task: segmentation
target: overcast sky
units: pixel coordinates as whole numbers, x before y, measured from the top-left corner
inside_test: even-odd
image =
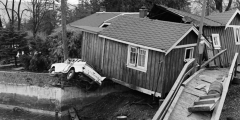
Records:
[[[5,10],[2,8],[4,8],[2,4],[0,2],[0,14],[1,18],[5,24],[6,20],[7,22],[8,20]],[[22,0],[21,10],[23,10],[27,8],[28,4],[26,2],[32,1],[30,0]],[[68,3],[71,4],[78,4],[78,0],[68,0]],[[23,16],[23,20],[24,18],[28,19],[30,14],[26,12],[25,13]],[[9,0],[10,4],[9,2],[8,4],[11,9],[11,4],[12,0]],[[1,1],[5,3],[7,1],[5,0],[0,0]],[[15,0],[15,2],[16,4],[19,4],[17,3],[16,2],[20,1],[19,0]],[[16,5],[15,4],[15,9],[17,9],[17,5]]]

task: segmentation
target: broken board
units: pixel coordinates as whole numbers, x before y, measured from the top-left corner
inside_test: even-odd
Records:
[[[195,101],[193,104],[193,106],[188,108],[188,111],[191,112],[207,111],[212,111],[216,105],[218,100],[220,99],[220,95],[218,94],[213,94],[215,95],[200,96],[198,101]]]
[[[210,83],[214,82],[216,79],[212,77],[205,75],[200,75],[199,77],[202,81]]]

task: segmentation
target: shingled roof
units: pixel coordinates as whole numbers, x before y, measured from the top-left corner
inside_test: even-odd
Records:
[[[235,9],[221,13],[214,13],[206,17],[208,18],[218,22],[222,24],[223,25],[227,25],[227,24],[232,17],[235,13],[237,10],[238,9]]]
[[[73,22],[69,24],[72,26],[82,26],[97,27],[101,26],[104,22],[106,22],[110,23],[115,20],[118,16],[122,15],[135,16],[139,16],[139,13],[134,13],[118,12],[98,12],[96,13],[81,19]]]
[[[188,17],[196,21],[200,21],[201,20],[201,16],[195,15],[190,13],[175,9],[167,7],[162,5],[157,5],[164,8],[171,12],[183,17]],[[205,25],[214,26],[221,26],[221,25],[218,21],[214,21],[214,20],[208,18],[204,18],[203,21]]]
[[[121,16],[114,22],[108,27],[101,31],[99,36],[102,37],[109,38],[109,39],[122,41],[126,43],[126,42],[148,47],[157,49],[166,52],[180,39],[188,32],[196,28],[189,24],[185,24],[170,22],[157,20],[153,20],[145,18],[137,18],[126,16]]]
[[[102,25],[103,22],[109,19],[119,15],[122,13],[120,12],[98,12],[100,13],[96,13],[86,17],[78,20],[71,23],[69,24],[72,26],[85,26],[96,27],[100,27],[98,26]]]
[[[105,23],[110,23],[116,20],[117,20],[118,16],[125,15],[123,16],[127,15],[125,16],[139,17],[139,12],[98,12],[96,13],[95,13],[91,15],[87,16],[84,18],[78,20],[71,23],[67,24],[67,29],[69,30],[73,30],[77,29],[82,26],[84,26],[81,28],[87,28],[87,26],[91,28],[96,27],[100,27],[103,23],[107,22]],[[54,30],[56,32],[58,32],[62,30],[62,29],[63,28],[59,27]]]

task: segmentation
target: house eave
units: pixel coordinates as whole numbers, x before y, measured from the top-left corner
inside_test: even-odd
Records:
[[[100,35],[100,33],[98,36],[103,38],[118,42],[130,45],[137,46],[143,48],[152,50],[160,52],[165,53],[165,51],[160,49],[155,48],[146,46],[133,43],[121,40],[110,37],[104,35]]]

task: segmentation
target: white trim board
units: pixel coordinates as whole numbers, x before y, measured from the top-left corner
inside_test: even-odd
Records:
[[[111,78],[112,81],[116,83],[120,84],[131,89],[144,93],[150,95],[154,95],[156,97],[161,97],[161,93],[160,93],[153,91],[140,87],[139,87],[135,85],[130,84],[114,78]]]
[[[100,37],[111,40],[118,42],[123,43],[130,45],[139,47],[147,49],[151,49],[152,50],[161,52],[165,53],[165,51],[160,49],[149,47],[137,44],[125,41],[120,40],[113,38],[102,35],[97,35]]]
[[[237,14],[237,12],[240,16],[240,12],[237,8],[234,14],[233,14],[225,26],[225,29],[232,26],[233,25],[229,25],[234,18]]]
[[[197,43],[193,43],[193,44],[180,45],[174,47],[173,49],[184,48],[188,47],[192,47],[197,46]]]
[[[167,50],[166,55],[173,49],[177,46],[177,44],[181,42],[183,38],[184,39],[191,31],[194,31],[198,36],[198,31],[193,25],[185,34],[172,45],[172,47],[171,47]]]
[[[101,28],[105,25],[111,25],[111,23],[104,23],[106,22],[103,23],[98,27]]]
[[[127,14],[140,14],[137,12],[133,12],[135,13],[120,13],[120,14],[113,17],[104,21],[104,23],[109,21],[120,16]]]

